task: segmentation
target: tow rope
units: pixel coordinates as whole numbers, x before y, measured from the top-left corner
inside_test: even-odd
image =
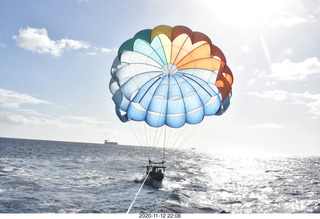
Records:
[[[143,182],[135,197],[132,202],[128,210],[127,211],[127,215],[129,213],[133,205],[141,190],[143,186],[146,181],[147,177],[148,179],[149,174],[150,173],[148,173]]]

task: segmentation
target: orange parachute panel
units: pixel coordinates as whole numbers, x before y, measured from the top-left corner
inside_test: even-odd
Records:
[[[206,44],[201,45],[190,52],[182,59],[176,64],[178,68],[181,66],[185,65],[187,63],[200,59],[207,58],[211,58],[210,51],[210,45],[208,43],[204,43]]]
[[[183,65],[179,66],[177,66],[179,70],[184,69],[197,68],[201,69],[205,69],[209,70],[214,71],[218,70],[221,64],[221,61],[217,59],[213,58],[204,58],[200,59],[194,60]]]
[[[205,41],[201,41],[194,44],[192,44],[191,39],[188,37],[184,43],[183,46],[172,63],[176,65],[191,52],[202,45],[207,43]],[[189,62],[193,60],[194,59],[190,57],[190,59],[186,59],[188,60],[185,62]],[[175,44],[175,39],[173,42],[173,47]]]

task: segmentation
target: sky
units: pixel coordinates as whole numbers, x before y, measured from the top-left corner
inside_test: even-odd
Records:
[[[264,1],[246,0],[227,0],[223,1],[205,0],[188,1],[184,0],[171,1],[167,0],[150,1],[142,0],[40,0],[0,0],[0,137],[39,139],[102,143],[106,139],[129,145],[139,145],[132,126],[122,122],[117,118],[109,90],[110,70],[113,61],[121,44],[142,29],[151,29],[162,24],[173,26],[184,25],[195,31],[205,33],[223,52],[234,77],[233,94],[228,111],[221,116],[213,116],[205,120],[182,147],[188,148],[192,147],[220,152],[310,155],[320,155],[320,85],[320,2],[313,0],[268,0]]]

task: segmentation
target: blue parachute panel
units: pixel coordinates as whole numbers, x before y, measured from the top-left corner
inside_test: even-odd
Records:
[[[230,104],[230,100],[232,93],[231,93],[225,98],[227,99],[224,99],[221,103],[220,107],[216,114],[217,115],[221,115],[228,109]]]
[[[131,102],[129,105],[127,112],[127,115],[128,119],[136,121],[144,121],[146,116],[146,111],[140,104],[135,102]]]
[[[153,95],[155,91],[160,83],[162,79],[159,77],[155,78],[154,78],[146,83],[146,84],[142,86],[135,96],[132,101],[135,102],[140,103],[143,107],[146,111],[147,110],[153,97]]]
[[[187,119],[186,118],[187,123],[192,124],[197,124],[201,122],[203,120],[204,116],[204,111],[202,107],[198,109],[191,112],[187,113],[186,117]]]
[[[153,127],[160,127],[164,125],[165,123],[165,115],[158,115],[152,112],[147,112],[147,114],[145,120],[147,124]]]
[[[127,114],[121,114],[121,113],[120,109],[116,106],[115,105],[115,110],[118,117],[122,122],[127,122],[129,120],[127,116]]]
[[[182,94],[180,86],[182,85],[179,85],[175,76],[176,75],[172,75],[171,77],[170,75],[169,81],[170,79],[170,84],[169,88],[170,86],[168,97],[168,99],[170,99],[174,97],[182,97]]]
[[[218,96],[219,95],[214,95],[216,96],[213,96],[205,106],[204,108],[205,116],[215,115],[219,109],[221,104],[219,99]]]
[[[200,83],[191,78],[187,77],[186,81],[192,86],[197,93],[202,102],[203,105],[205,105],[209,100],[212,96],[213,95],[209,93],[204,87],[199,84]],[[211,87],[210,89],[212,90]]]
[[[181,98],[177,99],[169,99],[168,102],[167,113],[168,115],[175,114],[179,114],[184,113],[186,112],[184,100]]]
[[[186,116],[183,112],[183,114],[179,114],[174,116],[171,116],[169,113],[166,117],[166,123],[169,127],[176,128],[182,127],[186,122]]]
[[[156,96],[154,97],[153,97],[148,108],[148,112],[149,111],[161,114],[166,114],[167,104],[167,100],[164,98],[160,96]]]
[[[187,113],[196,109],[203,106],[202,102],[197,93],[195,92],[191,92],[193,93],[190,93],[186,96],[184,98],[185,108]]]

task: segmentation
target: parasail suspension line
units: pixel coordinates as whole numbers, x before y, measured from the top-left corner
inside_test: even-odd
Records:
[[[137,125],[135,125],[135,123],[130,121],[128,124],[129,124],[130,128],[134,134],[138,142],[142,147],[143,143],[143,137],[141,137],[142,135],[143,134],[139,133]]]
[[[165,124],[164,140],[164,144],[163,153],[163,157],[162,161],[166,160],[165,159],[165,154],[166,140],[166,127],[167,127]]]
[[[134,203],[142,188],[145,183],[147,178],[148,178],[149,174],[150,173],[148,173],[143,182],[135,197],[132,202],[126,213],[128,214],[130,211]]]

